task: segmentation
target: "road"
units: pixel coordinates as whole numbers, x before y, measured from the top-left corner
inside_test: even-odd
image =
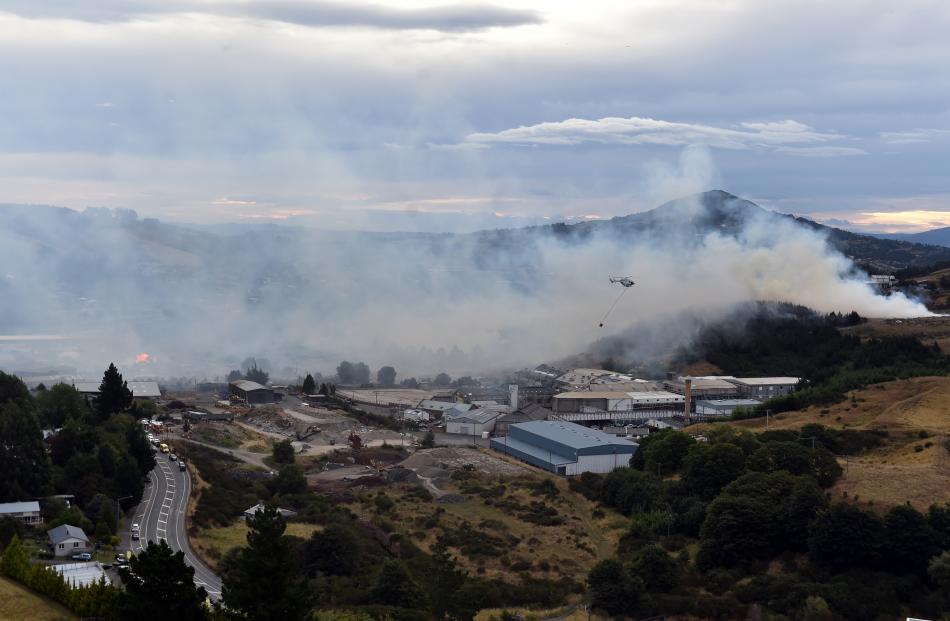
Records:
[[[131,548],[134,554],[144,550],[148,542],[165,539],[172,550],[184,552],[186,563],[195,569],[195,581],[199,586],[203,586],[213,600],[221,600],[221,580],[201,561],[190,547],[185,523],[187,504],[191,488],[190,474],[186,471],[180,471],[178,462],[170,462],[166,454],[156,453],[156,468],[149,475],[149,481],[142,501],[135,513],[132,522],[140,524],[141,538],[137,541],[131,541]]]

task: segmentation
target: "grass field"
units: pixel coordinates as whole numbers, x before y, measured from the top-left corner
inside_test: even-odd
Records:
[[[784,413],[770,418],[767,429],[797,429],[808,423],[818,423],[830,428],[863,430],[880,429],[888,431],[888,440],[885,445],[861,455],[839,460],[846,471],[830,491],[833,498],[864,504],[881,511],[897,504],[909,502],[921,511],[934,503],[950,502],[950,455],[944,446],[950,435],[950,377],[924,377],[882,383],[849,393],[847,400],[830,406],[809,408],[801,411]],[[766,420],[762,418],[725,423],[757,432],[766,431]]]
[[[266,436],[247,429],[239,425],[220,422],[201,422],[193,425],[186,436],[190,439],[226,449],[239,449],[262,453],[267,453],[271,452],[272,441]]]
[[[79,618],[61,605],[39,595],[17,583],[4,577],[0,577],[0,620],[33,621],[75,620]]]
[[[239,520],[230,526],[221,528],[207,528],[199,529],[197,537],[191,538],[191,543],[201,557],[214,568],[217,561],[230,549],[246,545],[248,528],[243,520]],[[319,525],[289,522],[285,534],[300,537],[306,539],[314,532],[323,529]]]

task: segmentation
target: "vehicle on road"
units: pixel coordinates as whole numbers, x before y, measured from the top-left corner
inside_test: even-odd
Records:
[[[179,470],[183,472],[186,471],[186,466],[184,462],[185,461],[179,461]]]
[[[169,460],[171,461],[175,461],[177,460],[177,456],[173,453],[170,453],[169,456]]]
[[[93,556],[89,553],[80,553],[72,555],[72,560],[77,561],[91,561]]]
[[[138,523],[133,523],[130,530],[130,535],[132,540],[140,540],[140,528]]]
[[[170,448],[167,444],[163,442],[164,443],[160,443],[159,447],[162,453],[170,453]]]
[[[125,566],[129,564],[129,559],[124,555],[116,555],[114,564],[117,566]]]

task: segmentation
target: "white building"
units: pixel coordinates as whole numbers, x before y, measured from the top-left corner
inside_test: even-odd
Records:
[[[680,406],[681,410],[686,398],[682,395],[664,391],[632,392],[597,391],[573,391],[555,395],[553,401],[553,410],[556,414],[563,413],[574,413],[583,412],[587,408],[606,412],[625,411],[640,409],[658,409],[669,408]]]
[[[511,425],[507,436],[491,440],[491,448],[557,474],[569,476],[585,472],[608,473],[618,468],[627,466],[638,445],[627,440],[573,423],[560,421],[536,421]]]
[[[10,517],[19,520],[28,525],[38,525],[43,523],[43,519],[40,510],[39,501],[26,501],[24,502],[0,503],[0,517]]]
[[[732,378],[727,380],[739,388],[743,397],[765,400],[794,392],[800,380],[798,377],[747,377],[743,378]]]
[[[494,430],[496,421],[504,412],[485,409],[481,409],[462,413],[446,420],[446,433],[474,436],[480,436],[486,432],[490,433]]]

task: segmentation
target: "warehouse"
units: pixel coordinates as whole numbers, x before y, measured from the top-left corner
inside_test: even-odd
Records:
[[[491,440],[491,448],[533,465],[561,475],[571,476],[585,472],[608,473],[618,468],[627,466],[638,445],[630,441],[573,423],[560,421],[532,421],[508,426],[508,436]]]
[[[640,392],[587,391],[576,391],[557,394],[554,398],[554,413],[571,413],[584,412],[587,408],[600,411],[612,412],[639,409],[659,409],[676,407],[678,404],[680,411],[685,400],[683,395],[662,391]]]
[[[244,401],[247,405],[262,404],[271,404],[277,401],[274,391],[270,388],[249,380],[236,380],[229,383],[231,397]]]
[[[739,387],[730,381],[736,378],[719,376],[709,376],[705,377],[681,377],[664,381],[663,384],[665,389],[677,394],[686,395],[685,383],[687,379],[691,380],[691,394],[693,400],[702,399],[724,399],[737,398],[741,396]]]
[[[728,417],[737,409],[742,408],[753,409],[762,403],[754,399],[741,399],[727,399],[697,400],[695,412],[697,418],[716,417]]]
[[[489,433],[494,430],[496,420],[500,417],[502,413],[498,411],[487,409],[478,409],[458,414],[446,419],[446,433],[475,436],[481,436],[485,433]]]
[[[743,396],[750,398],[765,400],[794,392],[799,382],[799,378],[795,377],[747,377],[745,378],[731,378],[728,381],[737,386]]]

